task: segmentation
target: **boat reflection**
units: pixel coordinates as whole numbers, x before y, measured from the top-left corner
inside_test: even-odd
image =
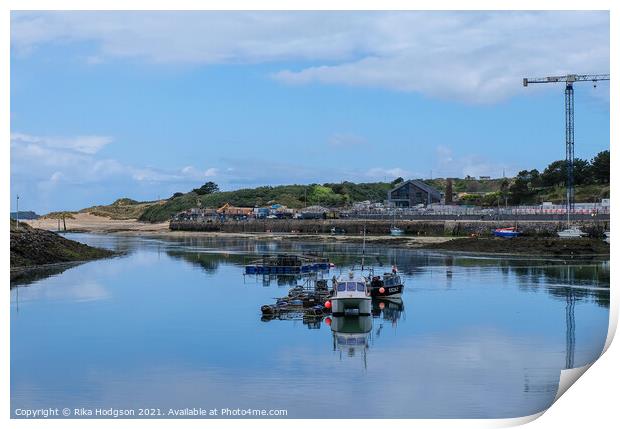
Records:
[[[404,304],[402,299],[374,299],[372,305],[372,314],[373,318],[380,318],[386,321],[390,321],[394,326],[399,321],[404,311]]]
[[[369,346],[370,335],[372,330],[372,316],[340,316],[331,318],[330,326],[332,331],[333,343],[333,350],[338,352],[341,360],[344,353],[349,357],[361,356],[365,369],[367,366],[366,354]]]

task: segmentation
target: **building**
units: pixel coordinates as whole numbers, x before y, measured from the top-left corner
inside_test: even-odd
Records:
[[[237,207],[233,206],[227,203],[220,207],[217,211],[218,214],[229,217],[247,217],[252,216],[254,212],[254,208],[250,207]]]
[[[442,197],[439,191],[419,180],[407,180],[409,181],[402,182],[388,192],[388,204],[398,207],[414,207],[421,204],[427,205],[441,202]]]

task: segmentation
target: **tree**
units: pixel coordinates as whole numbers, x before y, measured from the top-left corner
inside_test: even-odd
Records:
[[[183,196],[184,194],[181,192],[176,192],[169,198],[172,199]]]
[[[513,204],[521,204],[528,201],[532,195],[533,191],[531,187],[531,183],[533,178],[537,172],[536,170],[529,171],[527,170],[523,170],[518,173],[512,185],[509,187],[510,199]]]
[[[598,183],[605,184],[610,182],[610,150],[600,151],[592,160],[591,163],[591,171],[593,179]]]
[[[214,193],[219,192],[219,188],[217,184],[211,181],[207,182],[199,188],[193,189],[192,191],[198,195],[205,195]]]
[[[548,165],[540,176],[541,182],[543,186],[557,186],[565,184],[566,178],[566,164],[565,160],[559,160],[555,161]]]
[[[591,167],[590,163],[586,160],[576,158],[573,165],[573,169],[574,185],[584,185],[589,184],[593,182]]]
[[[404,180],[402,177],[399,177],[397,178],[391,182],[391,184],[393,187],[405,181]]]

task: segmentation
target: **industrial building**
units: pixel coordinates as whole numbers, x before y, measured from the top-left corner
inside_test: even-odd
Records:
[[[408,180],[399,184],[388,192],[387,200],[389,205],[396,207],[415,207],[421,204],[426,206],[435,203],[440,203],[442,197],[440,192],[430,186],[419,180]]]

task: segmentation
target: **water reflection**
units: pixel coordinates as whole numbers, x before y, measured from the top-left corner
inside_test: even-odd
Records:
[[[369,347],[369,339],[372,328],[372,318],[369,316],[339,316],[330,318],[330,326],[332,331],[333,345],[333,350],[339,352],[340,359],[342,360],[343,353],[350,358],[360,355],[365,369],[367,366],[367,351]]]
[[[379,318],[385,321],[389,321],[393,326],[397,325],[404,311],[404,303],[402,299],[374,299],[372,305],[372,316],[375,318]]]
[[[600,355],[606,337],[609,311],[609,262],[605,260],[496,258],[422,252],[415,250],[368,247],[366,254],[371,268],[383,273],[385,266],[397,265],[406,285],[401,301],[373,301],[371,317],[335,320],[298,314],[289,318],[261,320],[261,307],[307,280],[300,276],[243,277],[245,260],[267,252],[284,253],[323,252],[337,265],[327,278],[345,271],[360,258],[361,246],[201,237],[167,239],[73,234],[70,238],[98,246],[127,251],[126,257],[91,262],[11,285],[11,405],[21,408],[139,406],[204,406],[205,402],[216,407],[289,408],[290,418],[341,417],[513,417],[538,412],[553,400],[561,369],[585,365]],[[348,397],[355,391],[357,403],[333,408],[332,397]],[[318,399],[299,405],[299,395]],[[323,395],[327,384],[334,395]]]

